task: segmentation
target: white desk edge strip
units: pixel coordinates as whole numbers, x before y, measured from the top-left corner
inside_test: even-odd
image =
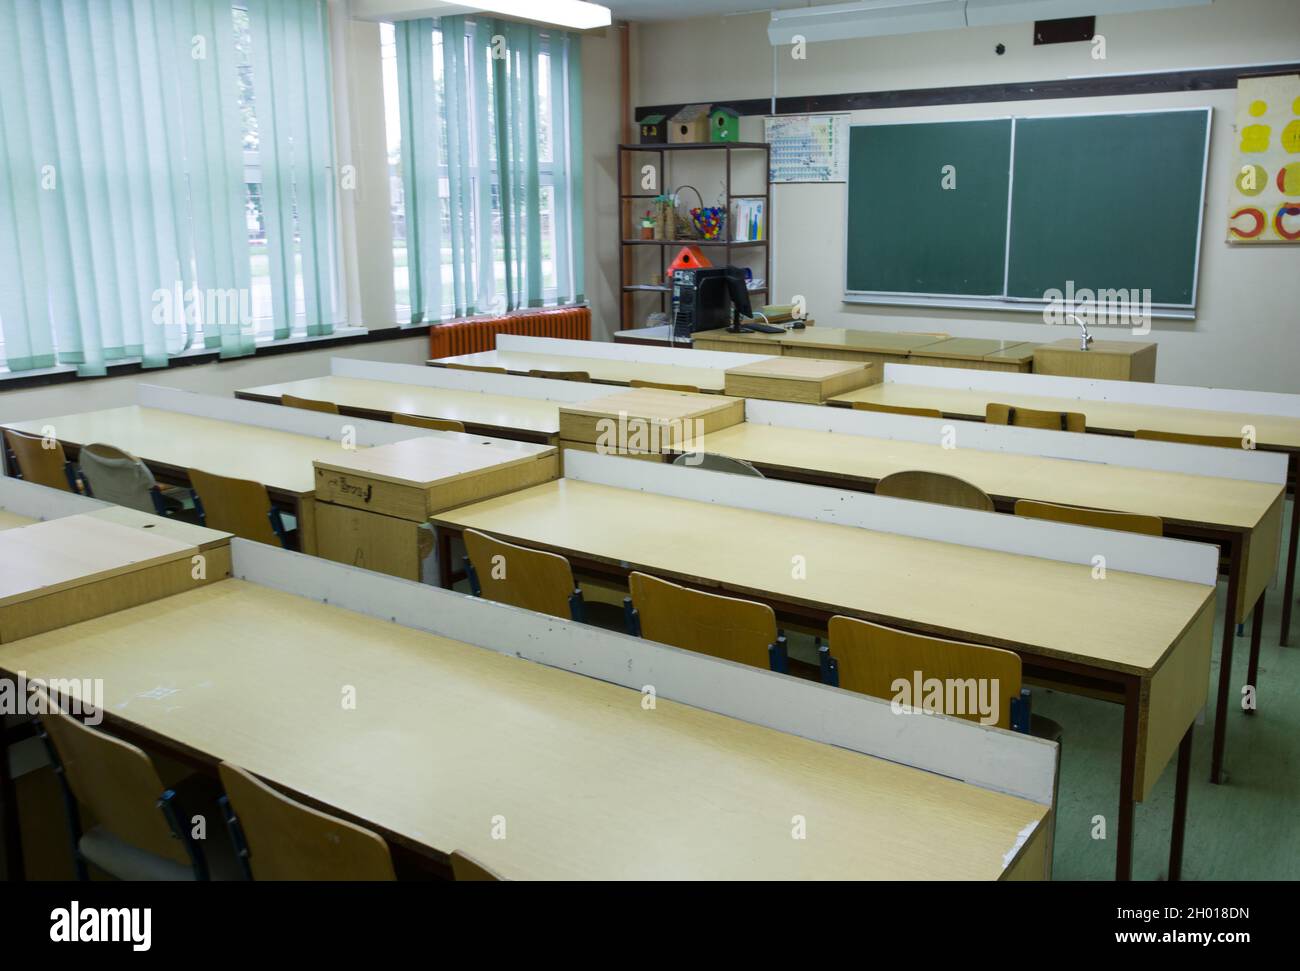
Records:
[[[74,493],[55,489],[3,475],[0,479],[0,508],[14,514],[41,521],[88,513],[108,508],[111,504]]]
[[[1165,407],[1221,411],[1300,418],[1300,394],[1172,385],[1144,382],[1092,379],[1062,376],[974,370],[886,363],[883,374],[883,382],[951,389],[1016,393]]]
[[[565,449],[563,457],[565,478],[596,484],[923,539],[1095,567],[1094,557],[1104,556],[1107,569],[1214,586],[1217,578],[1218,549],[1213,545],[1009,516],[785,481],[757,478]]]
[[[366,361],[332,357],[330,374],[336,377],[380,381],[441,389],[508,396],[565,403],[583,402],[610,395],[609,386],[570,381],[533,378],[516,375],[471,372],[448,368]]]
[[[496,349],[501,352],[531,353],[603,359],[645,364],[668,365],[721,370],[772,359],[773,355],[712,351],[595,341],[572,340],[504,334],[497,334]]]
[[[954,778],[984,788],[1051,805],[1056,761],[1055,743],[943,716],[894,714],[889,703],[862,695],[543,615],[236,538],[232,543],[234,575],[240,579],[405,626],[640,691],[651,684],[659,697],[766,727]]]
[[[1282,485],[1286,482],[1288,458],[1285,454],[1255,450],[1241,450],[1136,439],[1112,435],[1095,435],[883,413],[753,399],[746,399],[745,418],[747,423],[921,443],[930,445],[1073,460]]]

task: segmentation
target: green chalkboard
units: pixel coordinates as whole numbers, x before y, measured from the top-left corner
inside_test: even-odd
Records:
[[[847,291],[947,295],[1003,295],[1011,139],[1011,119],[990,121],[858,126],[851,128],[848,197],[846,287]]]
[[[1184,306],[1194,303],[1208,117],[1205,109],[1083,117],[1026,118],[1016,121],[1008,295],[1039,299],[1050,289],[1065,291],[1070,280],[1076,289],[1151,291],[1151,303]]]

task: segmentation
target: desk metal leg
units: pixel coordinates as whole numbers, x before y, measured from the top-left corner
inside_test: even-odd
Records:
[[[1234,642],[1234,626],[1239,585],[1241,580],[1243,543],[1240,535],[1234,535],[1224,542],[1227,547],[1229,563],[1229,575],[1225,613],[1221,643],[1220,676],[1216,704],[1216,717],[1213,738],[1210,781],[1214,784],[1221,784],[1229,696],[1232,682],[1232,658]]]
[[[1253,609],[1253,619],[1248,669],[1247,682],[1252,691],[1254,704],[1250,707],[1243,709],[1245,714],[1252,715],[1256,712],[1258,705],[1257,674],[1262,635],[1265,599],[1265,592],[1262,591]]]
[[[1134,795],[1139,724],[1140,679],[1130,676],[1125,682],[1124,716],[1121,761],[1121,781],[1116,834],[1117,842],[1115,879],[1119,881],[1131,880],[1134,827],[1135,799]]]
[[[26,879],[15,781],[12,777],[9,756],[9,746],[15,733],[4,725],[4,716],[0,714],[0,816],[3,820],[3,838],[5,854],[5,879],[16,882]]]
[[[1280,645],[1286,647],[1289,643],[1289,631],[1295,591],[1295,583],[1297,552],[1297,544],[1300,539],[1300,484],[1298,484],[1292,496],[1291,509],[1291,520],[1289,530],[1289,541],[1287,547],[1285,577],[1281,623]],[[1300,456],[1293,456],[1292,460],[1293,464],[1300,464]]]
[[[1180,745],[1178,755],[1176,784],[1170,848],[1169,871],[1169,881],[1177,881],[1181,880],[1181,867],[1184,842],[1194,723],[1188,727]]]

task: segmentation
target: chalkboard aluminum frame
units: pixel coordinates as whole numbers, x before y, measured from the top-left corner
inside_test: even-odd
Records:
[[[1057,118],[1098,118],[1147,114],[1203,113],[1206,117],[1196,244],[1192,281],[1192,301],[1187,304],[1152,303],[1152,317],[1190,320],[1195,318],[1199,284],[1199,267],[1204,231],[1210,143],[1213,132],[1213,105],[1184,108],[1162,108],[1086,113],[1063,113],[1024,115],[997,115],[972,118],[856,123],[849,126],[851,154],[853,128],[997,121],[1010,119],[1012,148],[1009,162],[1007,232],[1004,253],[1003,293],[999,295],[978,295],[932,294],[908,292],[851,290],[848,285],[850,239],[848,234],[851,182],[846,182],[843,209],[845,232],[843,263],[844,303],[901,306],[916,306],[955,309],[985,309],[1040,313],[1051,305],[1046,299],[1007,296],[1014,191],[1016,122]]]

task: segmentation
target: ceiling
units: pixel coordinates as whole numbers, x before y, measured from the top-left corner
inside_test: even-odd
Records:
[[[615,19],[639,21],[671,20],[705,16],[712,16],[770,10],[776,8],[793,8],[820,5],[827,2],[843,2],[843,0],[816,0],[812,3],[807,0],[594,0],[611,9]]]

